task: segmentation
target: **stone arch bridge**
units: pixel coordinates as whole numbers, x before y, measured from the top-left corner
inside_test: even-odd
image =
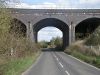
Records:
[[[37,36],[38,38],[37,34],[39,30],[43,28],[48,26],[52,26],[57,28],[61,30],[63,33],[63,47],[65,47],[69,45],[70,44],[75,41],[75,36],[76,38],[75,34],[78,33],[92,33],[100,23],[100,10],[98,9],[17,9],[13,8],[15,9],[10,9],[11,11],[12,17],[18,20],[23,23],[26,27],[26,31],[27,31],[26,33],[28,38],[29,38],[33,41],[37,42]],[[82,37],[81,35],[80,37]]]

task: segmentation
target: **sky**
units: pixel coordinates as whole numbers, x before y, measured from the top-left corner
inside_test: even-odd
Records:
[[[39,42],[44,40],[49,42],[53,37],[61,37],[62,39],[63,34],[62,33],[58,28],[52,27],[46,27],[42,29],[38,32],[38,40]]]
[[[100,9],[100,0],[10,0],[10,2],[8,2],[8,6],[12,8],[12,7],[15,8],[20,8],[35,9]],[[39,31],[38,36],[39,36],[38,39],[39,41],[43,40],[50,41],[51,38],[53,37],[57,37],[58,36],[62,37],[62,35],[61,31],[56,28],[51,28],[47,27],[49,28],[43,28],[43,29]]]
[[[9,6],[11,7],[22,8],[34,9],[38,8],[42,9],[43,8],[48,8],[52,9],[56,8],[61,9],[65,8],[66,9],[72,8],[75,9],[82,8],[86,9],[84,8],[90,9],[88,8],[96,9],[94,8],[99,9],[100,7],[100,0],[9,0],[12,2],[9,2]]]

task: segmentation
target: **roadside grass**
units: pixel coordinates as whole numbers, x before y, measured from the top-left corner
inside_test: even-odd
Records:
[[[82,43],[84,42],[81,41],[80,43],[79,41],[70,46],[65,50],[65,54],[66,53],[75,57],[85,62],[95,66],[99,68],[100,68],[100,55],[99,55],[93,50],[86,48],[85,47]]]
[[[99,68],[100,68],[100,57],[96,57],[87,55],[85,55],[79,52],[75,51],[71,54],[71,55],[85,62],[95,66]]]
[[[1,65],[0,66],[0,75],[22,75],[20,74],[24,71],[30,66],[34,63],[38,56],[39,56],[40,52],[36,52],[38,53],[32,53],[34,54],[21,58],[13,59],[13,58],[6,63]]]
[[[27,69],[30,65],[32,65],[37,58],[40,53],[40,47],[36,44],[27,39],[28,38],[22,37],[15,37],[10,34],[6,34],[8,35],[5,35],[1,37],[0,38],[0,75],[21,75],[21,73]],[[5,36],[7,37],[4,37]]]

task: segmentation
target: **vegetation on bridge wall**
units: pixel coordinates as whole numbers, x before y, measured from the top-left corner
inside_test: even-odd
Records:
[[[91,36],[87,39],[86,38],[86,43],[84,44],[91,46],[91,45],[94,46],[100,45],[100,25]]]

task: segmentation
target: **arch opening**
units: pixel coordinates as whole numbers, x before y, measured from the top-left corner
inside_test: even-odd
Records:
[[[45,27],[40,30],[39,29],[38,36],[38,40],[37,40],[41,47],[43,48],[47,48],[56,49],[54,48],[58,49],[62,48],[62,45],[63,41],[62,43],[63,39],[62,41],[63,35],[62,31],[61,31],[57,28],[56,27],[48,26],[49,27]]]
[[[63,39],[63,43],[62,47],[63,51],[69,44],[69,28],[67,24],[60,20],[55,18],[48,18],[41,20],[37,23],[34,25],[33,24],[33,29],[34,39],[37,44],[37,40],[38,34],[37,36],[38,33],[42,28],[50,26],[58,28],[63,34],[63,38],[61,39]]]
[[[19,20],[15,18],[13,20],[12,18],[11,25],[10,32],[16,36],[19,36],[26,37],[26,34],[27,30],[26,25]]]
[[[86,19],[79,23],[75,28],[75,36],[76,40],[82,40],[89,37],[95,30],[100,24],[100,18],[89,18],[87,19]]]

